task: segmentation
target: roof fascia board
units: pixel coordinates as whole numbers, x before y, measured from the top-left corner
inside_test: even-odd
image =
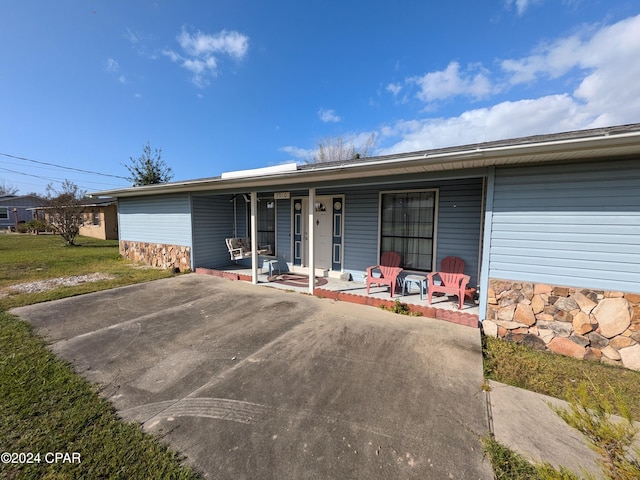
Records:
[[[483,168],[488,166],[559,161],[579,161],[603,156],[602,152],[606,150],[608,156],[618,156],[634,154],[640,154],[640,130],[612,135],[605,134],[591,137],[569,138],[522,144],[483,147],[479,146],[469,149],[409,155],[390,158],[374,158],[369,161],[357,162],[346,162],[342,164],[325,166],[321,165],[286,173],[249,177],[224,179],[219,177],[166,184],[137,187],[92,193],[91,196],[114,196],[123,197],[204,191],[209,190],[227,190],[281,186],[286,187],[302,183],[313,184],[338,180],[361,179],[365,177],[419,173],[476,168]]]

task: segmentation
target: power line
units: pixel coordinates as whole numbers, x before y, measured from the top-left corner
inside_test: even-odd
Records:
[[[23,157],[16,156],[0,152],[0,155],[15,159],[20,160],[26,161],[42,165],[46,165],[56,167],[62,169],[83,173],[104,176],[128,180],[126,177],[116,175],[108,174],[69,167],[64,166],[52,163],[39,161]]]
[[[19,175],[32,177],[47,180],[53,182],[60,183],[67,179],[58,178],[52,177],[47,177],[39,175],[17,171],[15,170],[9,169],[5,167],[0,167],[0,172],[6,172]],[[113,183],[109,183],[87,180],[80,180],[84,183],[97,185],[112,186],[119,184]]]
[[[43,179],[49,181],[57,182],[61,181],[61,180],[49,177],[39,176],[41,175],[29,174],[9,169],[3,168],[5,167],[0,167],[0,171],[26,176]]]
[[[39,175],[21,172],[1,167],[0,166],[0,173],[5,172],[13,174],[45,180],[51,183],[62,184],[66,179],[64,180],[60,178],[51,177],[47,177]],[[89,191],[94,190],[98,187],[89,187],[79,184],[84,183],[96,185],[105,185],[110,187],[114,187],[113,183],[108,183],[98,182],[87,180],[83,180],[79,183],[74,181],[82,190]],[[43,186],[27,182],[18,182],[22,184],[42,187]]]

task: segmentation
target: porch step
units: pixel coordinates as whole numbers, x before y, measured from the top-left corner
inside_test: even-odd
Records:
[[[307,275],[309,274],[309,268],[307,267],[294,266],[290,266],[290,271],[294,273],[297,273]],[[328,277],[329,275],[329,270],[327,269],[320,269],[316,268],[315,271],[315,277]]]

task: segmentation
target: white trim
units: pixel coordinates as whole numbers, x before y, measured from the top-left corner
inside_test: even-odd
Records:
[[[243,170],[227,172],[223,172],[220,177],[223,179],[228,179],[247,178],[286,173],[295,172],[297,169],[297,163],[287,163],[287,164]]]
[[[492,232],[492,224],[493,208],[495,185],[495,167],[489,167],[486,179],[486,190],[485,195],[486,201],[484,215],[484,228],[482,244],[483,253],[482,254],[482,262],[479,274],[479,282],[480,286],[479,299],[479,320],[482,321],[486,318],[486,313],[488,298],[489,272],[489,257]]]
[[[258,281],[258,264],[259,260],[258,255],[257,226],[257,192],[253,191],[250,195],[251,195],[251,236],[252,260],[251,258],[252,266],[252,283],[257,285]]]
[[[309,293],[313,295],[315,284],[315,224],[314,220],[315,214],[315,206],[316,190],[314,187],[310,187],[308,191],[308,232],[309,230],[307,245],[308,243],[308,257],[309,279]]]
[[[335,195],[327,195],[331,198],[340,198],[341,200],[342,207],[340,211],[341,219],[340,225],[341,233],[340,237],[341,239],[341,245],[340,252],[341,256],[340,261],[340,273],[344,273],[344,254],[346,242],[345,222],[346,216],[345,212],[346,206],[346,201],[345,194],[339,194]],[[334,271],[331,267],[329,271]],[[332,213],[333,211],[333,203],[332,205]],[[332,260],[333,258],[333,250],[332,252]],[[330,266],[333,267],[333,265]]]
[[[342,244],[338,243],[333,243],[332,246],[333,251],[332,252],[332,262],[335,263],[341,263],[340,260],[342,256]],[[336,261],[336,248],[338,248],[339,257]]]

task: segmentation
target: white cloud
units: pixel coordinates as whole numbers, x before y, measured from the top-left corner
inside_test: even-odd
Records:
[[[184,29],[178,37],[178,41],[180,45],[187,54],[196,57],[208,57],[215,54],[221,53],[226,54],[237,59],[241,59],[246,55],[248,48],[248,38],[236,31],[228,31],[224,30],[216,34],[210,35],[198,31],[194,34],[189,33]]]
[[[403,88],[401,84],[396,83],[392,83],[388,85],[387,84],[386,90],[390,92],[395,96],[396,96],[396,98]]]
[[[513,85],[527,83],[531,88],[550,79],[562,79],[564,87],[555,94],[519,100],[501,102],[487,108],[469,110],[455,117],[404,121],[381,127],[381,135],[388,146],[381,153],[403,152],[539,134],[640,122],[640,61],[640,15],[625,19],[615,24],[586,28],[581,32],[538,47],[532,54],[520,59],[511,59],[498,62],[500,70],[484,76],[488,83],[489,76],[498,79],[493,87],[480,81],[476,84],[469,72],[463,74],[455,61],[444,71],[427,74],[414,81],[420,88],[416,96],[427,104],[456,95],[469,95],[474,96],[473,92],[504,93]]]
[[[249,38],[239,32],[223,30],[215,34],[207,34],[200,31],[191,34],[183,28],[182,32],[176,37],[181,49],[181,53],[168,48],[162,51],[163,55],[192,73],[192,81],[199,87],[205,87],[209,82],[209,78],[217,76],[220,57],[227,56],[237,60],[243,59],[247,55],[249,44]]]
[[[165,56],[168,57],[171,61],[176,62],[181,61],[182,57],[172,50],[168,49],[165,49],[160,52]]]
[[[128,39],[133,46],[137,46],[141,41],[140,36],[138,33],[134,32],[129,28],[127,28],[127,31],[125,35],[124,33],[124,37]]]
[[[292,146],[285,146],[278,149],[281,151],[287,153],[292,156],[295,160],[304,162],[309,161],[313,156],[316,150],[310,149],[306,149],[298,147]]]
[[[583,110],[582,106],[568,95],[553,95],[539,98],[500,103],[491,107],[467,111],[456,117],[405,121],[383,128],[381,134],[387,138],[401,138],[391,146],[382,150],[382,154],[405,152],[483,142],[529,135],[533,133],[568,131],[581,128],[593,118]]]
[[[109,58],[106,62],[106,71],[113,75],[121,84],[127,84],[127,77],[123,74],[119,74],[120,70],[120,66],[118,62],[113,58]]]
[[[492,90],[492,86],[491,82],[484,71],[474,72],[478,67],[470,67],[464,72],[460,72],[460,66],[458,62],[451,62],[445,70],[428,73],[420,77],[414,77],[407,79],[407,83],[413,83],[419,86],[420,90],[417,95],[419,99],[427,103],[439,100],[443,100],[457,96],[469,96],[477,99],[482,98],[490,94]]]
[[[541,3],[541,0],[505,0],[505,5],[506,3],[507,8],[511,8],[511,6],[515,4],[518,15],[523,15],[526,10],[532,5],[539,3]]]
[[[540,47],[536,53],[522,59],[509,59],[501,61],[500,65],[503,71],[509,75],[509,83],[516,84],[530,82],[536,80],[541,76],[545,76],[549,78],[557,78],[565,74],[573,68],[580,65],[580,59],[585,56],[585,45],[583,40],[577,35],[561,39],[551,44]]]
[[[328,109],[320,108],[318,112],[318,115],[321,121],[327,123],[331,122],[332,123],[336,123],[341,121],[342,119],[340,116],[336,115],[334,110],[332,109]]]
[[[108,58],[106,62],[106,70],[111,73],[115,73],[119,71],[119,65],[117,61],[111,58]]]

